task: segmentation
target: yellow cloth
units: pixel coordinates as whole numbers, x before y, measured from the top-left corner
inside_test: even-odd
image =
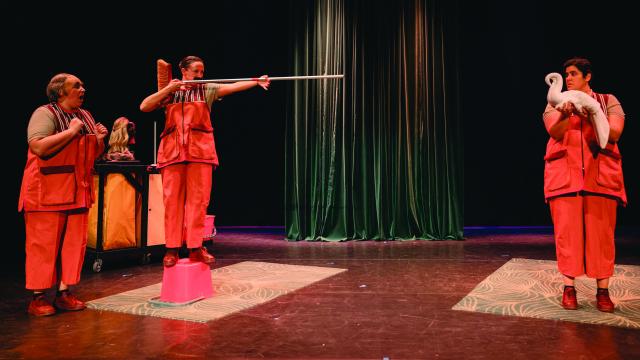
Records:
[[[108,174],[105,180],[103,216],[103,250],[136,247],[140,240],[141,201],[141,197],[123,175],[115,173],[113,174]],[[89,231],[87,245],[95,250],[97,242],[97,200],[89,211]],[[96,200],[98,197],[98,176],[94,176],[94,185]]]

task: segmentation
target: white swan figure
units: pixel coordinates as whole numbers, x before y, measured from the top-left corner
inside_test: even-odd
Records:
[[[557,109],[561,109],[566,102],[572,103],[578,112],[582,112],[583,108],[587,110],[590,119],[595,129],[599,146],[603,149],[606,147],[608,141],[610,128],[608,120],[601,107],[599,102],[584,92],[576,90],[570,90],[562,92],[562,76],[558,73],[550,73],[545,78],[545,82],[550,86],[547,95],[547,101]]]

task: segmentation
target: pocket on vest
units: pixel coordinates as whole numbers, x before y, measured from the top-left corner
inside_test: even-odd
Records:
[[[178,133],[175,126],[173,126],[165,130],[160,136],[161,140],[158,152],[158,163],[164,163],[176,159],[179,155],[179,148]]]
[[[41,176],[40,187],[40,201],[41,205],[47,205],[51,206],[56,205],[60,205],[73,204],[75,201],[76,191],[77,183],[76,185],[75,169],[74,165],[64,165],[62,166],[57,166],[41,167],[40,170]]]
[[[215,149],[213,134],[213,128],[194,128],[196,127],[190,129],[189,154],[191,157],[199,159],[210,160],[214,159]]]
[[[601,151],[597,158],[597,163],[598,173],[596,181],[599,185],[614,190],[620,190],[623,185],[622,169],[621,160],[621,155],[612,151]]]
[[[545,156],[544,187],[545,192],[549,192],[561,189],[570,185],[570,170],[568,164],[568,158],[566,149],[564,149]]]

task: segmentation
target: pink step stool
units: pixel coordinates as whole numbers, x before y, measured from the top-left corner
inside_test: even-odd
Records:
[[[199,300],[213,296],[213,292],[210,266],[201,262],[192,262],[187,257],[179,260],[173,267],[165,267],[164,270],[161,294],[159,300],[151,300],[151,302],[167,306],[177,306],[190,304]]]

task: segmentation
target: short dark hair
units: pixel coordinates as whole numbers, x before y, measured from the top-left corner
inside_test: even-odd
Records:
[[[71,74],[64,73],[60,73],[54,76],[53,76],[48,85],[46,90],[47,96],[50,102],[53,103],[57,102],[60,96],[60,92],[64,90],[64,85],[66,80]]]
[[[579,57],[574,57],[564,62],[563,69],[566,70],[566,68],[570,66],[574,66],[579,69],[582,73],[584,77],[585,77],[592,72],[591,68],[591,64],[589,60],[585,58]]]
[[[187,69],[192,63],[197,62],[202,62],[204,65],[204,61],[200,58],[196,56],[188,56],[184,58],[179,62],[179,68],[182,68]]]

